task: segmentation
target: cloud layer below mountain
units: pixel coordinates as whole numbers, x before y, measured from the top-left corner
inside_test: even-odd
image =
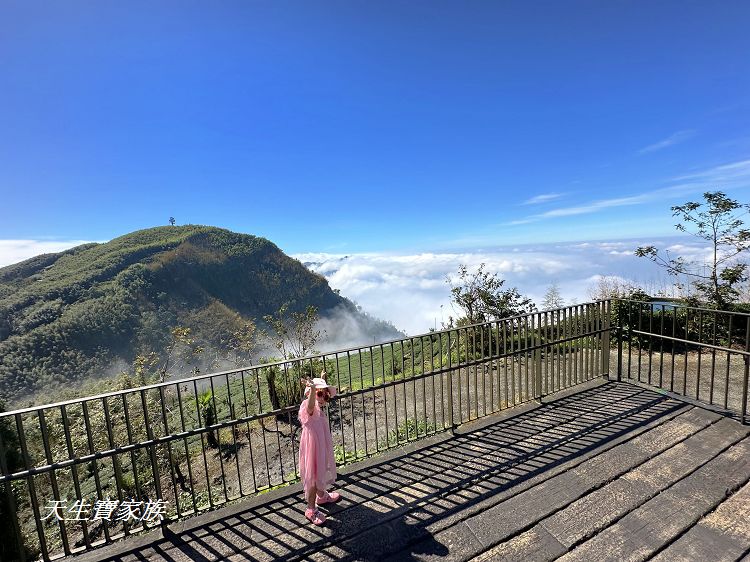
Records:
[[[515,286],[525,295],[533,299],[540,308],[547,290],[552,283],[556,283],[566,303],[590,301],[590,291],[601,276],[613,276],[642,285],[650,292],[670,291],[674,281],[651,262],[633,255],[634,249],[641,245],[652,244],[678,255],[701,261],[706,254],[707,247],[686,237],[657,240],[624,240],[506,247],[478,252],[399,254],[364,253],[352,254],[309,253],[293,255],[311,269],[325,276],[332,287],[356,302],[373,315],[393,322],[396,327],[410,334],[422,333],[457,315],[450,302],[450,288],[446,280],[448,276],[455,275],[460,264],[466,264],[472,271],[484,262],[488,270],[497,273],[506,280],[506,287]]]

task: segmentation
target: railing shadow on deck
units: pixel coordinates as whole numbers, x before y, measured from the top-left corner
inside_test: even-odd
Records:
[[[330,509],[328,528],[314,528],[302,516],[303,503],[298,486],[264,503],[255,501],[250,507],[231,510],[230,514],[212,513],[215,519],[183,529],[165,527],[164,537],[155,537],[153,533],[119,545],[119,553],[96,559],[124,562],[134,560],[253,560],[264,559],[301,560],[322,549],[334,548],[331,559],[381,560],[384,552],[376,546],[388,542],[391,548],[404,548],[417,542],[420,554],[447,555],[446,547],[431,538],[426,526],[465,511],[561,464],[571,461],[624,435],[672,413],[685,405],[661,394],[624,383],[609,382],[544,404],[529,411],[519,413],[411,451],[394,451],[382,460],[375,458],[355,466],[338,480],[347,501]]]

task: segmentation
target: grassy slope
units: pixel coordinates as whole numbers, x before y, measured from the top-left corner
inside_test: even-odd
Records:
[[[203,342],[218,345],[225,335],[245,319],[261,318],[289,301],[292,311],[314,303],[322,312],[338,306],[354,306],[331,291],[323,277],[312,273],[265,239],[204,226],[158,227],[132,233],[103,244],[89,244],[60,253],[36,257],[0,270],[0,393],[13,403],[22,395],[101,375],[118,359],[129,363],[136,353],[165,346],[171,326],[190,325]]]

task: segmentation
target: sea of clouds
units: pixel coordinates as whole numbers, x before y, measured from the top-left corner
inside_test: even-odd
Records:
[[[588,302],[601,276],[614,277],[621,281],[640,285],[650,293],[676,297],[675,279],[647,259],[635,257],[634,250],[639,246],[651,244],[668,251],[674,257],[681,255],[690,260],[702,262],[711,250],[699,240],[683,237],[671,237],[658,240],[621,240],[505,247],[476,251],[397,254],[375,253],[348,254],[306,253],[292,255],[312,270],[325,276],[330,285],[374,316],[390,321],[399,329],[413,335],[426,332],[458,314],[451,304],[448,277],[455,278],[460,265],[465,263],[472,272],[483,262],[488,270],[505,279],[505,287],[517,287],[522,294],[531,298],[541,310],[545,294],[553,283],[557,285],[566,304]]]

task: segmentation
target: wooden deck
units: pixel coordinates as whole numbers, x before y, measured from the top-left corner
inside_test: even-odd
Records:
[[[338,475],[339,490],[345,499],[329,510],[329,525],[316,529],[303,518],[303,502],[298,484],[169,526],[164,533],[152,532],[71,559],[77,562],[96,560],[130,561],[361,560],[472,560],[476,561],[537,560],[739,560],[750,553],[750,428],[721,415],[630,384],[602,381],[463,426],[454,434],[443,434],[347,467]]]

